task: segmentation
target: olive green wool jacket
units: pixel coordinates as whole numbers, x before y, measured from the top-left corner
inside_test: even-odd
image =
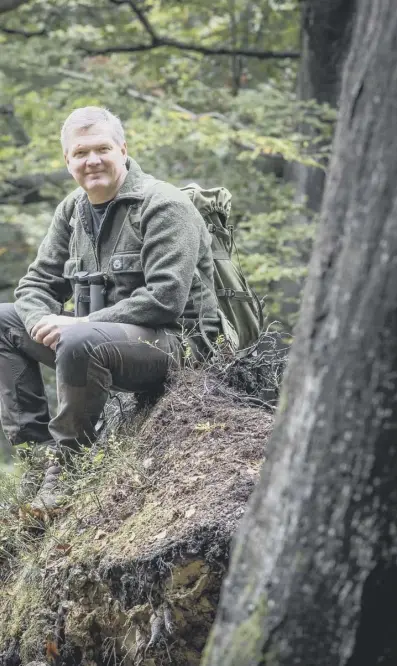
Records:
[[[61,314],[64,304],[72,295],[71,279],[76,271],[102,271],[107,276],[107,307],[89,315],[90,321],[127,323],[179,332],[183,330],[198,330],[199,319],[207,335],[216,335],[219,325],[215,292],[208,287],[213,281],[213,263],[211,251],[211,237],[201,216],[187,195],[174,186],[145,174],[134,160],[127,158],[128,174],[116,198],[109,204],[96,241],[92,235],[91,216],[87,195],[82,188],[76,189],[59,204],[47,234],[40,246],[37,256],[15,291],[15,307],[28,332],[45,314]]]

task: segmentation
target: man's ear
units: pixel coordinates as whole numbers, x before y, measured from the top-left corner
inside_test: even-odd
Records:
[[[64,158],[67,168],[68,172],[70,173],[69,161],[69,157],[68,159],[67,153],[64,154]]]
[[[127,157],[127,147],[126,142],[124,142],[121,147],[121,151],[124,157]]]

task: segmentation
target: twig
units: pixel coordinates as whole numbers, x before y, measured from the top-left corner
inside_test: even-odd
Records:
[[[33,37],[46,35],[48,34],[47,30],[43,28],[43,30],[30,32],[19,29],[8,28],[4,26],[0,26],[0,32],[5,34],[16,35],[21,36],[28,39]]]

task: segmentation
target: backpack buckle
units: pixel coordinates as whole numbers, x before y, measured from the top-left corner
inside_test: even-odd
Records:
[[[234,298],[236,293],[234,289],[228,288],[226,289],[224,289],[224,296],[227,298]]]

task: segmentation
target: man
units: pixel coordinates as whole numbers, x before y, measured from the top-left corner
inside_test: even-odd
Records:
[[[201,216],[186,195],[173,186],[144,173],[135,161],[128,157],[123,128],[118,118],[105,109],[87,106],[73,111],[62,127],[61,141],[67,168],[79,186],[60,203],[36,258],[15,290],[15,304],[0,304],[0,411],[3,430],[13,445],[28,442],[38,449],[44,443],[53,454],[41,487],[31,505],[38,512],[56,509],[59,502],[58,481],[62,463],[96,438],[95,427],[111,388],[145,393],[163,383],[171,365],[177,364],[181,356],[181,336],[190,332],[193,351],[199,353],[202,340],[197,333],[199,329],[212,340],[218,333],[217,301],[213,289],[213,274],[210,235]],[[106,291],[104,307],[85,316],[66,316],[62,307],[72,294],[74,274],[81,271],[104,273]],[[38,362],[56,369],[58,404],[57,416],[50,418]]]

